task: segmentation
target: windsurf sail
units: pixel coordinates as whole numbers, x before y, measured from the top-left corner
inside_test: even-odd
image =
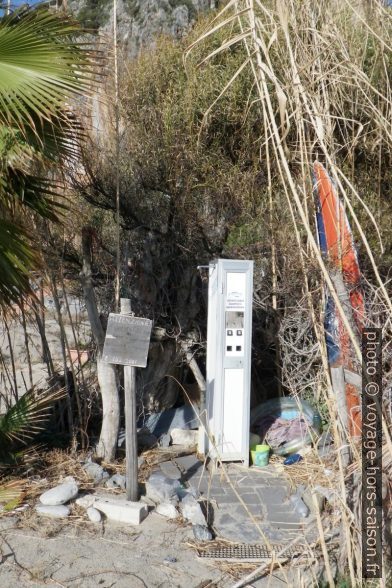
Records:
[[[362,330],[365,312],[364,298],[361,286],[361,275],[357,253],[350,226],[346,213],[337,193],[329,174],[321,163],[314,161],[313,172],[314,193],[319,246],[325,260],[330,270],[331,279],[336,287],[341,302],[347,316],[355,332],[360,335]],[[348,333],[341,316],[329,291],[326,291],[325,332],[329,363],[330,367],[342,367],[345,372],[356,372],[354,355],[351,342]],[[345,382],[345,398],[348,417],[348,425],[350,434],[355,437],[361,434],[360,390],[351,383]]]

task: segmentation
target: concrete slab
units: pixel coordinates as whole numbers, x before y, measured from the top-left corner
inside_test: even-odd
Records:
[[[109,520],[126,523],[134,525],[139,525],[148,514],[148,509],[146,505],[140,502],[134,502],[128,501],[122,496],[115,496],[108,498],[100,498],[94,502],[94,508],[105,514]]]

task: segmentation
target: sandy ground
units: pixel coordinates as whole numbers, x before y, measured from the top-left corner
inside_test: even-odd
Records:
[[[82,521],[78,517],[57,521],[31,514],[31,509],[27,515],[20,517],[10,516],[0,518],[0,588],[45,588],[49,586],[67,588],[229,588],[240,578],[251,572],[250,568],[241,570],[240,576],[230,573],[211,562],[204,561],[198,558],[195,550],[186,543],[194,539],[191,528],[166,519],[153,512],[138,527],[107,522],[98,524]],[[276,570],[271,574],[245,584],[251,588],[293,588],[300,585],[295,571],[285,566],[283,570]]]
[[[57,521],[33,516],[28,522],[11,517],[0,519],[0,545],[2,560],[0,566],[0,587],[5,588],[29,588],[55,586],[74,588],[137,588],[141,587],[156,588],[195,588],[203,586],[207,580],[215,581],[218,587],[229,586],[233,581],[215,567],[199,560],[194,550],[185,544],[193,537],[191,529],[168,521],[156,513],[151,513],[139,527],[120,525],[112,523],[96,524],[88,522]],[[164,561],[175,557],[175,562]]]

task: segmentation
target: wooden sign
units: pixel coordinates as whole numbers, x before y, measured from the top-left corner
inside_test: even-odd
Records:
[[[142,318],[120,314],[110,313],[109,316],[102,358],[104,362],[108,363],[140,367],[146,367],[150,339],[151,335],[152,323],[151,319]]]

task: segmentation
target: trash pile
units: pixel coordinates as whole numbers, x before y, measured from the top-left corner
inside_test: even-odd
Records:
[[[272,449],[277,448],[287,442],[300,437],[300,438],[304,437],[308,429],[311,424],[303,416],[299,415],[291,419],[284,418],[273,415],[266,415],[261,420],[259,424],[259,429],[258,433],[261,438],[267,442]]]
[[[263,444],[267,442],[271,449],[272,453],[283,456],[296,453],[303,448],[314,443],[321,432],[321,418],[318,412],[310,406],[307,402],[298,400],[290,397],[281,397],[272,399],[258,406],[252,410],[251,419],[251,431],[259,436]]]

